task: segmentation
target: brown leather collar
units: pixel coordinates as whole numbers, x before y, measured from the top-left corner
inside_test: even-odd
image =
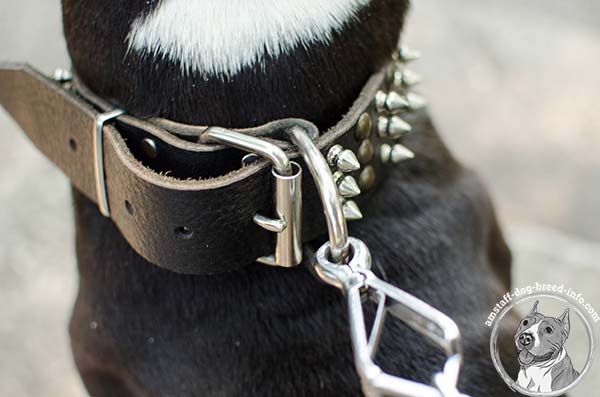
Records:
[[[242,167],[241,160],[246,153],[225,146],[198,142],[198,136],[206,127],[188,126],[161,119],[142,120],[124,113],[103,128],[105,180],[111,219],[135,251],[152,263],[175,272],[191,274],[208,274],[232,270],[253,262],[256,258],[272,253],[274,246],[274,234],[259,227],[252,220],[255,213],[269,213],[273,211],[273,184],[268,161],[260,160]],[[46,77],[26,64],[0,66],[0,102],[19,124],[37,148],[64,172],[76,188],[92,201],[97,202],[94,165],[93,132],[98,116],[111,108],[110,104],[95,96],[75,80],[77,91],[71,83],[61,83]],[[362,193],[353,199],[359,206],[366,200],[376,181],[385,177],[387,167],[373,153],[390,146],[392,137],[387,136],[389,120],[378,115],[387,104],[373,99],[388,89],[384,71],[372,76],[349,111],[337,125],[319,136],[316,126],[304,120],[284,119],[241,131],[273,141],[282,147],[290,158],[303,165],[299,155],[289,143],[277,139],[280,132],[293,125],[301,125],[317,137],[315,143],[324,154],[336,144],[359,154],[361,168],[351,173],[360,183]],[[305,243],[325,232],[325,223],[321,216],[321,204],[311,178],[305,178],[302,191],[303,198],[302,239]]]

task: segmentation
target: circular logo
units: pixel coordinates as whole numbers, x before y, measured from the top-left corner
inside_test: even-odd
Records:
[[[559,396],[576,386],[588,371],[594,354],[594,332],[588,317],[581,311],[576,302],[554,293],[541,293],[515,299],[511,298],[498,314],[492,329],[490,348],[493,362],[500,375],[512,390],[528,396]],[[513,338],[499,338],[500,329],[504,329],[503,335],[510,334]]]

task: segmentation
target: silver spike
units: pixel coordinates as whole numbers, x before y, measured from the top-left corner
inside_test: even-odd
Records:
[[[397,54],[398,54],[398,60],[405,63],[411,62],[421,58],[421,53],[406,46],[401,46],[403,47],[400,47]]]
[[[340,171],[336,171],[333,176],[337,186],[339,192],[342,197],[346,198],[358,196],[361,192],[357,182],[354,177],[347,175],[342,174]]]
[[[348,200],[344,202],[343,207],[343,214],[346,219],[346,220],[350,221],[355,220],[359,220],[363,218],[363,215],[355,201],[350,200]]]
[[[392,148],[390,155],[390,160],[391,158],[392,163],[398,163],[402,161],[414,158],[415,156],[414,152],[404,146],[400,144],[395,144]]]
[[[352,151],[344,148],[338,144],[331,147],[328,152],[326,157],[328,162],[331,167],[335,167],[343,172],[350,172],[358,170],[360,168],[360,164],[356,156]]]
[[[347,149],[342,151],[338,157],[336,162],[338,169],[344,172],[351,172],[360,169],[360,164],[355,154],[351,150]]]
[[[389,118],[388,117],[380,116],[377,122],[377,127],[378,133],[380,137],[390,137],[396,139],[401,137],[412,130],[412,126],[398,116],[393,116]]]
[[[387,163],[390,161],[392,148],[391,145],[387,144],[382,144],[380,147],[380,158],[382,163]]]
[[[416,73],[410,70],[406,69],[402,70],[400,67],[397,67],[393,75],[392,83],[395,87],[400,88],[409,88],[414,86],[418,84],[422,81],[421,77]]]
[[[378,112],[382,112],[387,111],[392,113],[396,113],[402,110],[409,109],[410,104],[406,97],[394,91],[391,91],[387,93],[379,89],[375,96],[375,102],[376,108]]]
[[[412,130],[412,126],[398,116],[392,116],[389,120],[387,128],[387,134],[391,137],[395,139],[399,138]]]
[[[426,106],[427,102],[424,97],[414,93],[408,93],[405,97],[406,100],[408,104],[408,109],[412,111],[418,110]]]
[[[58,82],[63,83],[72,80],[72,74],[69,70],[61,68],[57,68],[54,72],[53,75],[53,79]]]

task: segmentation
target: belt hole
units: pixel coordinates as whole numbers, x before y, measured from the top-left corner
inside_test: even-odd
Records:
[[[192,238],[193,234],[193,231],[189,228],[185,226],[179,226],[174,229],[175,233],[178,238],[184,239],[188,239]]]
[[[133,215],[134,210],[132,204],[127,200],[125,200],[124,203],[125,207],[127,211],[130,215]]]
[[[69,138],[68,142],[70,150],[74,152],[77,150],[77,143],[74,138]]]

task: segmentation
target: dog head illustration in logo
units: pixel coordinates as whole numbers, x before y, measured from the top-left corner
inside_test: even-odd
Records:
[[[517,381],[518,385],[528,390],[538,392],[550,392],[560,390],[568,386],[576,380],[579,374],[573,367],[571,360],[564,346],[570,332],[569,309],[565,310],[563,314],[557,318],[545,316],[537,311],[538,301],[536,301],[531,310],[522,320],[515,335],[515,339],[520,367]]]

